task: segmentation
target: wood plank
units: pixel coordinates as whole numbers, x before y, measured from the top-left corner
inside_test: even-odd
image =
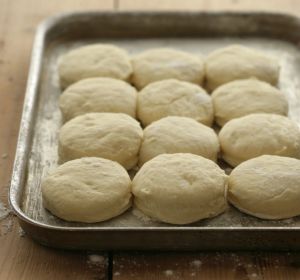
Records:
[[[87,279],[107,279],[107,274],[108,260],[107,255],[93,252],[75,252],[52,249],[41,246],[31,240],[28,236],[24,236],[15,219],[8,219],[2,224],[0,242],[1,246],[0,261],[0,279],[18,279],[22,280],[41,279],[45,280],[62,279]]]
[[[85,9],[112,10],[114,5],[113,0],[90,0],[84,1],[80,0],[48,1],[31,0],[21,1],[0,0],[0,119],[0,218],[2,205],[7,206],[7,196],[19,127],[30,56],[33,37],[38,23],[46,17],[56,13]],[[107,257],[99,255],[92,256],[90,261],[88,253],[80,254],[54,250],[39,246],[27,237],[21,237],[19,233],[19,227],[14,216],[10,215],[0,222],[0,279],[65,279],[69,276],[73,279],[106,279]]]
[[[193,10],[216,11],[226,10],[235,11],[269,11],[284,12],[296,14],[300,14],[300,2],[297,0],[288,0],[284,1],[280,0],[267,0],[263,1],[259,0],[195,0],[163,0],[165,1],[157,0],[150,0],[152,1],[142,0],[138,1],[134,0],[119,0],[117,7],[120,10],[189,10],[189,11]]]
[[[245,253],[241,252],[237,253],[223,253],[215,252],[213,253],[162,253],[134,254],[122,253],[114,255],[113,270],[112,274],[114,280],[123,280],[154,279],[158,280],[167,279],[207,279],[211,280],[222,279],[241,280],[245,279],[252,280],[265,279],[263,280],[286,279],[300,279],[300,253]]]

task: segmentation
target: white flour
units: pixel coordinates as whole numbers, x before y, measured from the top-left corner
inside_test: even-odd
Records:
[[[166,276],[172,276],[174,274],[172,270],[165,270],[164,273]]]
[[[104,265],[105,259],[103,256],[95,254],[90,254],[92,255],[88,255],[88,264],[92,266],[100,266]]]
[[[7,217],[9,213],[9,210],[5,207],[4,206],[0,201],[0,221]]]
[[[197,260],[192,261],[191,264],[193,266],[197,268],[198,268],[202,265],[202,261],[201,261],[197,259]]]

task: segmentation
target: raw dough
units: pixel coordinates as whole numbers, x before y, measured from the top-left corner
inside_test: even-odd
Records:
[[[226,208],[226,185],[227,177],[222,169],[212,161],[200,156],[186,153],[180,153],[176,154],[163,154],[156,157],[144,164],[133,179],[133,186],[134,202],[137,208],[149,216],[161,221],[173,224],[188,224],[206,218],[215,216],[223,212]]]
[[[219,150],[219,145],[218,138],[213,129],[210,128],[190,118],[173,116],[171,117],[167,117],[154,122],[144,130],[144,136],[140,151],[139,161],[139,165],[143,165],[147,161],[160,154],[166,153],[170,154],[175,153],[188,153],[200,155],[211,160],[216,161]]]
[[[104,221],[120,214],[130,207],[131,203],[131,181],[126,171],[122,166],[115,162],[101,158],[94,158],[83,158],[67,162],[57,168],[42,181],[42,194],[44,207],[51,211],[56,216],[68,221],[86,222],[89,223]]]
[[[229,177],[229,181],[228,198],[231,203],[242,211],[249,214],[260,218],[269,219],[278,219],[289,218],[295,216],[300,215],[300,161],[292,158],[276,156],[265,155],[247,161],[241,164],[233,170]]]
[[[202,84],[204,77],[204,64],[203,59],[199,56],[194,55],[182,51],[166,48],[161,48],[157,49],[151,49],[143,52],[135,56],[132,60],[133,70],[132,81],[135,86],[140,89],[153,82],[172,78],[198,84]]]
[[[167,116],[183,116],[192,118],[206,125],[210,126],[213,121],[213,107],[211,97],[206,92],[206,91],[199,86],[194,84],[173,79],[172,79],[151,83],[138,93],[137,115],[145,127],[152,122]]]
[[[110,78],[91,78],[82,80],[73,84],[66,89],[60,97],[59,104],[65,122],[75,117],[86,113],[97,112],[107,112],[124,113],[136,118],[136,105],[137,93],[134,87],[123,81]]]
[[[245,79],[254,77],[267,82],[273,85],[276,85],[278,81],[280,68],[276,59],[272,58],[257,50],[238,45],[233,45],[216,50],[207,57],[205,66],[206,72],[207,87],[210,92],[219,86],[228,82],[239,79]]]
[[[235,166],[246,160],[265,154],[300,158],[300,130],[297,124],[287,118],[288,117],[272,114],[252,114],[229,121],[221,130],[219,134],[219,138],[223,157],[230,165]]]
[[[62,57],[58,65],[61,87],[65,88],[71,84],[76,82],[82,79],[94,77],[109,77],[124,80],[129,80],[132,70],[130,59],[126,51],[116,46],[107,44],[92,44],[75,49],[70,51]]]
[[[288,103],[284,95],[276,88],[265,82],[254,79],[247,79],[243,80],[237,80],[223,85],[219,87],[213,92],[212,97],[214,108],[216,122],[222,127],[227,122],[232,119],[244,116],[253,113],[272,113],[282,115],[287,115],[288,111]]]
[[[143,135],[143,132],[138,122],[126,114],[116,113],[89,113],[75,118],[64,124],[60,130],[59,137],[59,145],[58,149],[60,162],[64,162],[78,158],[85,157],[101,157],[119,162],[122,165],[127,169],[130,169],[135,166],[138,160],[138,155]]]

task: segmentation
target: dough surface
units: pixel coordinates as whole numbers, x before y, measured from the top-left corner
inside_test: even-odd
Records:
[[[136,118],[136,111],[137,93],[134,87],[123,81],[110,78],[90,78],[88,79],[80,80],[67,88],[60,97],[59,105],[62,112],[64,121],[67,121],[75,117],[86,113],[99,112],[105,112],[124,113]]]
[[[147,215],[163,222],[174,224],[186,224],[195,222],[202,219],[215,216],[223,212],[227,208],[226,199],[226,191],[227,177],[222,169],[212,161],[197,155],[185,153],[180,153],[176,154],[163,154],[156,157],[144,164],[133,179],[133,186],[134,202],[137,208]]]
[[[64,162],[83,157],[101,157],[115,161],[119,163],[127,169],[130,169],[135,166],[138,160],[138,155],[143,135],[143,131],[138,122],[126,114],[116,113],[89,113],[75,118],[64,124],[60,130],[59,137],[59,143],[58,150],[60,162]]]
[[[189,153],[199,155],[212,160],[216,162],[219,149],[219,143],[218,138],[214,130],[190,118],[173,116],[171,117],[167,117],[154,122],[144,129],[144,136],[140,151],[139,162],[140,166],[151,159],[160,154],[167,153],[167,154],[180,153]]]
[[[155,121],[168,116],[180,116],[193,118],[197,121],[209,126],[212,124],[214,116],[213,115],[213,107],[211,97],[206,92],[206,91],[199,86],[194,84],[173,79],[172,79],[151,83],[138,93],[137,115],[145,127],[154,121]]]
[[[133,70],[132,81],[135,86],[140,89],[153,82],[172,78],[197,84],[202,84],[204,77],[204,62],[201,57],[185,52],[167,48],[161,48],[157,49],[153,49],[145,51],[135,56],[132,60]]]
[[[275,155],[300,158],[300,129],[296,123],[284,116],[272,114],[252,114],[229,121],[221,130],[219,134],[219,139],[224,160],[232,166],[236,166],[242,162],[261,155]]]
[[[260,51],[239,45],[232,45],[212,52],[207,58],[205,65],[206,72],[207,88],[210,92],[219,86],[234,80],[245,79],[255,77],[260,80],[265,81],[273,85],[276,85],[278,81],[280,68],[278,62],[273,58],[266,55]]]
[[[244,80],[238,80],[230,82],[219,87],[212,93],[212,99],[214,107],[215,117],[216,122],[222,127],[227,122],[232,119],[244,116],[253,113],[272,113],[282,115],[287,115],[288,111],[288,103],[283,93],[282,93],[276,88],[265,82],[254,79],[246,79]]]
[[[94,77],[109,77],[124,80],[129,80],[132,70],[130,59],[126,51],[116,46],[107,44],[94,44],[90,45],[87,45],[70,51],[63,56],[60,61],[58,67],[61,87],[65,88],[71,84],[76,82],[82,79]]]
[[[58,167],[42,181],[42,194],[44,207],[58,217],[68,221],[86,222],[89,223],[104,221],[120,214],[130,207],[131,203],[131,181],[126,171],[122,166],[115,162],[101,158],[82,158],[76,160],[70,161]]]
[[[278,219],[289,218],[300,215],[300,161],[292,158],[276,156],[265,155],[247,161],[241,164],[233,170],[229,177],[229,181],[228,198],[231,203],[243,212],[264,219]]]

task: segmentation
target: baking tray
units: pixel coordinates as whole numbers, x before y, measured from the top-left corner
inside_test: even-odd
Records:
[[[61,125],[61,115],[58,108],[58,98],[60,94],[57,72],[57,61],[62,54],[71,49],[81,45],[95,42],[112,43],[125,48],[132,54],[149,48],[167,46],[199,54],[207,54],[215,49],[236,43],[260,49],[280,59],[281,71],[279,86],[288,98],[290,107],[290,118],[300,123],[300,52],[299,48],[300,30],[300,19],[289,15],[264,13],[229,13],[175,12],[170,13],[160,12],[133,12],[117,13],[85,12],[66,14],[50,18],[39,26],[33,47],[31,64],[23,111],[10,191],[10,199],[11,205],[18,217],[21,227],[35,240],[47,246],[75,249],[128,250],[208,250],[267,249],[296,250],[300,249],[300,217],[278,221],[261,220],[241,213],[231,207],[223,214],[212,219],[208,219],[186,226],[175,226],[153,221],[135,209],[131,209],[122,215],[109,221],[92,224],[74,223],[63,221],[53,216],[42,207],[40,184],[41,180],[57,163],[57,138],[58,130]]]

